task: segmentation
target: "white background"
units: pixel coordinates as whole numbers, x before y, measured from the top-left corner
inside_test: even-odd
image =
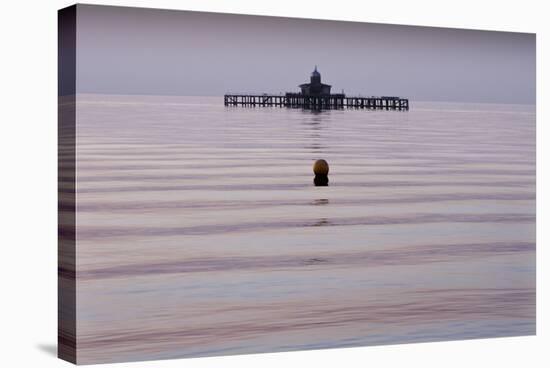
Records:
[[[57,318],[56,264],[57,260],[57,194],[56,108],[57,98],[57,9],[73,4],[63,0],[5,1],[0,2],[0,118],[1,136],[0,153],[1,217],[0,226],[0,367],[62,367],[70,365],[55,358]],[[548,192],[541,188],[549,188],[548,155],[550,142],[548,123],[550,44],[549,20],[544,1],[469,0],[435,1],[422,0],[360,1],[313,1],[261,0],[129,1],[86,1],[91,3],[298,17],[528,32],[537,32],[537,301],[537,336],[389,346],[256,355],[131,363],[114,365],[120,367],[285,367],[366,367],[518,367],[550,367],[550,355],[548,281]]]

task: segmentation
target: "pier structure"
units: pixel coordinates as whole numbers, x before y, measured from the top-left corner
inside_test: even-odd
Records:
[[[316,110],[336,109],[351,108],[362,109],[405,110],[409,110],[409,101],[405,98],[389,96],[372,97],[358,97],[346,96],[344,93],[330,94],[331,86],[326,84],[321,83],[321,76],[316,67],[311,76],[310,83],[303,84],[299,85],[301,92],[289,92],[277,95],[263,94],[224,94],[224,106],[263,107],[267,106],[297,108]]]
[[[382,96],[380,97],[349,97],[342,94],[336,94],[316,96],[305,96],[299,93],[288,93],[284,95],[274,95],[262,94],[258,95],[248,94],[227,94],[223,97],[225,106],[262,107],[270,106],[311,109],[341,109],[345,108],[368,109],[399,110],[409,110],[409,102],[406,98]]]

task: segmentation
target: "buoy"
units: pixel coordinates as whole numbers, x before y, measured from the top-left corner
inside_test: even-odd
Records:
[[[327,176],[329,172],[329,167],[328,162],[322,159],[318,159],[320,160],[316,160],[313,166],[313,171],[316,176]]]
[[[314,182],[315,186],[328,186],[328,178],[329,166],[326,160],[321,159],[316,161],[315,162],[313,166],[313,171],[315,175]]]

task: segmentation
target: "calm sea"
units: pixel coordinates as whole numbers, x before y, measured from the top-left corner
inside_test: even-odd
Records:
[[[348,110],[314,113],[297,109],[224,107],[222,97],[178,97],[79,95],[77,106],[77,308],[79,363],[203,356],[523,335],[535,334],[535,106],[412,102],[409,112]],[[330,162],[329,187],[314,187],[311,166],[320,157]]]

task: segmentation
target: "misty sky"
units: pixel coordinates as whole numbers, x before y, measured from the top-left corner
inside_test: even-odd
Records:
[[[298,91],[298,84],[309,81],[309,75],[317,63],[324,83],[331,84],[335,93],[344,90],[347,95],[392,95],[422,100],[512,103],[535,103],[535,34],[463,30],[270,17],[85,5],[77,5],[77,92],[84,93],[174,95],[222,95],[229,92],[274,92]]]

